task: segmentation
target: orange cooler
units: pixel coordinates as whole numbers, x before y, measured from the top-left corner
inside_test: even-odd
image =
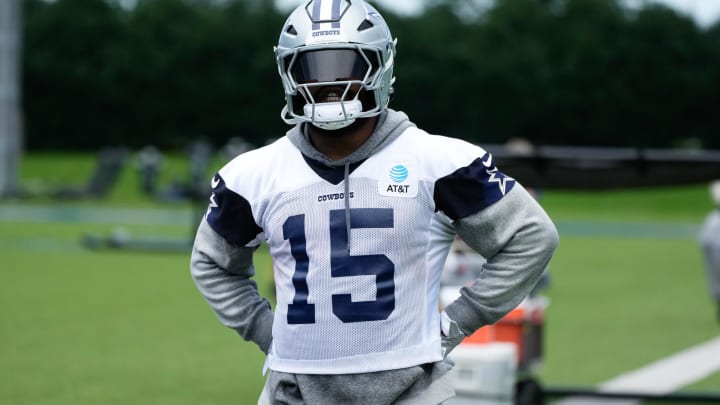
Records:
[[[545,302],[541,299],[527,299],[495,324],[480,328],[473,334],[465,339],[461,344],[484,344],[494,342],[507,342],[514,343],[517,347],[518,369],[524,370],[534,366],[541,361],[543,352],[543,331]]]

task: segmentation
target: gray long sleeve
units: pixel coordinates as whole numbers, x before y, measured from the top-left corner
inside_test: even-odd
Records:
[[[535,200],[519,183],[501,200],[481,211],[456,221],[455,226],[459,236],[470,246],[479,252],[487,261],[478,279],[470,286],[461,288],[461,296],[445,309],[450,318],[456,322],[465,335],[471,334],[480,327],[494,323],[518,305],[529,293],[548,264],[559,242],[559,238],[556,228],[546,213]]]
[[[191,274],[197,287],[222,323],[235,330],[246,340],[255,342],[263,352],[267,353],[272,339],[273,313],[269,302],[260,296],[255,281],[250,278],[256,273],[251,259],[255,248],[233,246],[213,230],[203,217],[197,232],[191,256]]]

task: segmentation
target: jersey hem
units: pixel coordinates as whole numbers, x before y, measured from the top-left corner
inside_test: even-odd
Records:
[[[427,363],[432,363],[442,360],[440,338],[430,342],[399,350],[333,359],[307,360],[281,359],[272,354],[268,355],[267,366],[271,371],[299,374],[349,374],[382,371],[405,368]]]

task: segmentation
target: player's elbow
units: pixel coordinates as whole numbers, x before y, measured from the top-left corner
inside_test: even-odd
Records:
[[[541,239],[544,252],[545,250],[551,257],[559,245],[560,239],[559,233],[556,227],[552,221],[548,220],[544,225],[542,230]]]
[[[559,232],[554,224],[547,215],[538,215],[534,220],[529,223],[533,224],[523,233],[528,236],[527,243],[532,247],[528,252],[534,256],[537,261],[545,263],[542,267],[547,264],[555,252],[560,242]]]

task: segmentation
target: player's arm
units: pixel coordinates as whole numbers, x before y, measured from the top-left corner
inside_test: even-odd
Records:
[[[559,238],[556,228],[546,213],[532,196],[521,185],[517,184],[503,198],[481,211],[455,221],[458,234],[466,243],[487,259],[479,278],[471,285],[461,289],[461,296],[445,308],[447,315],[456,322],[465,335],[469,335],[480,327],[496,322],[518,305],[529,293],[547,266],[559,242]]]
[[[492,156],[481,149],[477,149],[482,156],[436,181],[434,193],[436,208],[451,219],[458,235],[470,246],[487,259],[479,278],[470,286],[462,288],[460,297],[446,307],[442,317],[442,329],[446,334],[455,323],[464,335],[472,334],[479,327],[494,323],[518,305],[529,293],[546,267],[558,244],[558,233],[553,223],[534,198],[516,181],[500,172],[493,162]],[[461,340],[461,335],[449,342],[449,349]]]
[[[251,279],[255,273],[252,258],[256,247],[247,244],[257,234],[258,229],[242,198],[226,189],[223,182],[215,183],[214,191],[208,213],[202,220],[197,232],[191,256],[191,274],[197,287],[223,324],[235,330],[246,340],[253,341],[267,354],[272,338],[273,313],[269,302],[260,296],[255,281]]]

